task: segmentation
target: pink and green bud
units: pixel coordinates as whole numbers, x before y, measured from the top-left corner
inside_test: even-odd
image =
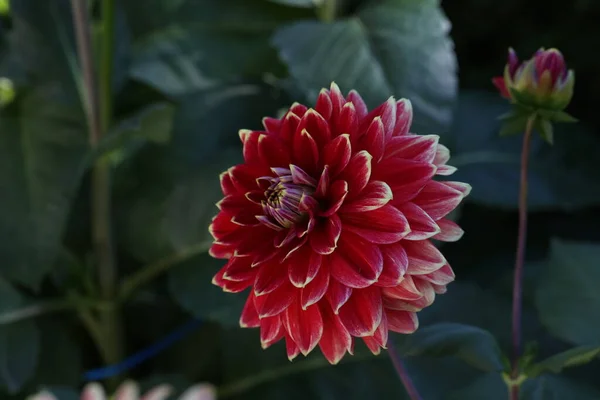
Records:
[[[509,49],[508,61],[504,71],[504,76],[494,78],[493,82],[503,96],[518,104],[536,109],[542,109],[552,111],[563,111],[572,99],[574,84],[574,72],[567,69],[564,58],[560,51],[556,49],[546,50],[542,48],[536,52],[531,59],[520,63],[513,49]]]

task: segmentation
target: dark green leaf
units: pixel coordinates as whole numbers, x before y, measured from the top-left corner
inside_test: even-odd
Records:
[[[454,323],[440,323],[422,327],[413,334],[394,337],[401,342],[400,352],[409,356],[426,356],[435,357],[454,356],[481,370],[488,371],[501,371],[503,367],[500,350],[495,339],[489,332],[477,327]]]
[[[477,378],[461,389],[453,393],[450,397],[451,400],[479,400],[483,399],[488,400],[506,400],[508,397],[508,392],[507,387],[500,374],[495,372],[491,372]]]
[[[554,144],[554,131],[553,126],[550,120],[543,118],[538,118],[535,122],[535,128],[544,140],[550,144]]]
[[[40,346],[40,335],[37,327],[33,321],[25,321],[0,327],[0,384],[6,387],[10,393],[15,393],[20,390],[27,380],[31,378],[37,366]]]
[[[355,88],[370,106],[374,107],[392,95],[412,99],[416,119],[413,131],[425,133],[446,131],[452,118],[452,107],[456,93],[456,61],[448,34],[450,26],[436,0],[417,1],[411,0],[388,0],[375,3],[359,12],[357,16],[333,23],[301,22],[280,29],[276,34],[273,41],[293,77],[311,100],[315,99],[320,89],[335,81],[344,92]]]
[[[79,118],[81,110],[63,98],[61,83],[38,87],[22,95],[17,102],[0,114],[0,190],[3,194],[0,199],[0,251],[3,255],[3,276],[35,288],[46,272],[50,269],[60,247],[61,237],[71,202],[85,168],[85,158],[88,146],[85,128]]]
[[[172,130],[173,118],[175,109],[173,105],[166,103],[157,103],[149,106],[142,110],[134,116],[123,121],[108,135],[102,141],[96,155],[102,154],[111,159],[114,165],[120,163],[124,158],[129,157],[144,144],[149,141],[154,143],[163,144],[169,141]]]
[[[523,134],[526,128],[527,122],[531,114],[515,111],[501,117],[502,122],[502,126],[499,133],[500,136],[507,136],[515,134]]]
[[[34,381],[38,384],[45,385],[63,385],[76,386],[80,381],[82,368],[81,349],[81,343],[77,341],[77,337],[70,331],[67,328],[65,319],[53,317],[44,317],[36,320],[37,325],[42,333],[40,336],[40,353]],[[60,360],[60,368],[57,368],[57,360]]]
[[[14,310],[22,305],[22,297],[20,293],[8,282],[0,276],[0,315],[6,313],[10,312]]]
[[[563,400],[567,399],[586,400],[596,400],[600,398],[600,391],[586,384],[558,376],[549,375],[526,381],[522,387],[520,399],[525,400]]]
[[[600,346],[581,346],[563,352],[550,357],[532,366],[526,373],[529,377],[534,377],[545,372],[551,372],[557,374],[561,372],[565,368],[586,364],[597,358],[600,353]]]
[[[459,168],[451,179],[470,183],[474,189],[466,200],[488,206],[516,209],[518,198],[522,136],[499,137],[501,122],[496,118],[510,110],[510,105],[498,95],[492,93],[473,91],[467,91],[461,94],[453,128],[450,134],[442,136],[442,142],[450,148],[452,155],[449,164]],[[555,146],[550,146],[535,134],[532,140],[529,162],[529,209],[535,211],[558,209],[569,210],[600,204],[600,173],[594,165],[594,160],[600,158],[600,140],[582,124],[557,124],[555,128],[554,136]]]
[[[600,279],[600,269],[597,264],[600,257],[600,246],[591,244],[553,240],[548,268],[540,278],[536,294],[536,301],[541,321],[555,336],[575,344],[581,345],[600,344],[600,292],[596,286]]]
[[[239,326],[239,319],[247,297],[247,293],[226,293],[220,288],[211,283],[214,276],[224,264],[224,260],[216,260],[204,253],[178,265],[169,272],[169,289],[172,296],[183,308],[198,318],[215,321],[228,326]]]
[[[296,7],[307,7],[309,8],[314,7],[321,4],[325,1],[330,1],[328,0],[268,0],[275,3],[279,3],[284,5]]]
[[[144,7],[153,15],[141,11],[136,0],[128,0],[124,4],[134,24],[133,29],[138,32],[134,47],[132,76],[170,95],[179,95],[213,87],[226,81],[234,80],[240,77],[260,77],[267,72],[278,73],[282,70],[275,51],[269,44],[268,39],[274,28],[289,20],[310,16],[310,10],[297,10],[265,1],[230,0],[226,3],[214,2],[155,0]]]

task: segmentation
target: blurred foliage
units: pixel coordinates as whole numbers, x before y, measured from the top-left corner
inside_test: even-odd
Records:
[[[127,355],[147,348],[193,317],[203,320],[202,328],[127,373],[147,386],[166,381],[181,389],[204,379],[218,385],[222,399],[322,399],[407,398],[385,352],[376,358],[362,348],[333,368],[318,354],[288,362],[282,342],[266,350],[260,349],[257,331],[236,328],[244,296],[227,296],[209,282],[222,261],[213,260],[206,254],[211,238],[207,229],[220,196],[218,174],[241,159],[238,129],[259,128],[263,116],[275,116],[294,101],[312,103],[321,87],[334,80],[345,90],[358,89],[372,106],[391,95],[412,99],[416,133],[438,133],[453,154],[450,164],[460,168],[453,179],[471,182],[473,191],[457,219],[466,232],[463,240],[442,247],[458,278],[447,293],[420,314],[421,329],[414,335],[392,337],[424,399],[504,399],[508,396],[501,374],[509,347],[511,283],[516,231],[520,137],[500,138],[498,116],[507,110],[504,101],[492,91],[491,78],[502,71],[508,45],[525,55],[541,46],[560,48],[577,75],[576,94],[570,110],[582,123],[556,128],[554,146],[534,141],[530,185],[530,225],[525,283],[524,338],[535,344],[522,394],[524,399],[599,398],[600,294],[596,291],[600,250],[600,171],[595,165],[600,147],[594,97],[600,90],[600,56],[591,50],[599,46],[600,3],[589,0],[553,1],[481,0],[356,0],[338,1],[334,23],[321,21],[323,0],[143,0],[116,0],[113,63],[114,124],[98,148],[90,150],[69,0],[12,0],[9,14],[0,16],[0,78],[13,90],[0,112],[0,399],[20,399],[46,385],[65,398],[85,381],[83,373],[104,363],[85,320],[86,311],[101,311],[90,232],[90,166],[98,160],[109,160],[112,174],[113,229],[117,243],[118,278],[127,294],[123,300],[123,344]],[[94,44],[104,35],[98,1],[89,0],[94,26]],[[143,278],[147,270],[166,272],[154,281]]]

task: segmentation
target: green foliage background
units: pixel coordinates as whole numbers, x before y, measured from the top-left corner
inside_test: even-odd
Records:
[[[506,386],[501,379],[510,338],[510,303],[516,230],[520,137],[499,138],[497,117],[509,108],[491,87],[490,78],[502,71],[508,45],[525,57],[541,46],[560,48],[577,75],[576,96],[569,111],[582,122],[557,127],[554,147],[534,140],[530,182],[530,227],[525,287],[524,337],[531,345],[522,399],[599,399],[600,303],[599,274],[600,171],[596,166],[600,153],[595,97],[600,90],[597,53],[599,5],[589,0],[566,2],[470,0],[439,2],[435,0],[339,0],[336,20],[328,21],[310,0],[116,0],[113,65],[114,124],[98,148],[90,149],[69,2],[65,0],[12,0],[10,14],[0,20],[0,75],[14,81],[17,97],[0,112],[0,399],[20,399],[42,387],[49,387],[63,398],[72,398],[86,371],[104,364],[85,319],[86,312],[101,313],[106,303],[99,299],[90,232],[90,167],[100,159],[107,160],[112,172],[112,219],[122,297],[118,299],[124,323],[122,338],[125,356],[148,347],[194,316],[205,321],[201,328],[150,360],[127,372],[146,385],[167,381],[179,388],[205,380],[217,385],[222,399],[401,399],[407,397],[385,353],[375,358],[362,348],[333,368],[318,353],[290,364],[281,343],[263,352],[256,330],[243,330],[236,326],[244,296],[227,295],[209,282],[222,263],[206,254],[211,239],[207,228],[220,195],[218,174],[241,159],[238,129],[259,128],[262,116],[274,116],[294,101],[309,103],[334,79],[344,91],[357,88],[371,107],[391,96],[411,98],[415,111],[414,132],[437,133],[452,152],[451,164],[459,168],[453,179],[469,182],[474,190],[456,217],[467,233],[461,241],[442,248],[458,278],[420,317],[422,329],[410,337],[392,337],[424,399],[507,399]],[[94,18],[94,41],[103,34],[97,2],[89,1]],[[147,279],[144,271],[163,272],[157,279]]]

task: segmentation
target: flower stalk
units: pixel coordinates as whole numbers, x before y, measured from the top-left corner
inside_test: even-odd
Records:
[[[389,341],[387,345],[389,354],[394,367],[408,395],[411,400],[423,400],[419,393],[403,363],[398,354],[392,341]]]
[[[524,263],[526,247],[527,227],[528,166],[531,138],[536,119],[536,114],[532,114],[528,119],[523,140],[521,158],[519,204],[519,220],[517,246],[513,287],[512,324],[512,337],[513,351],[511,377],[514,380],[519,377],[519,361],[521,353],[521,342],[522,288]],[[519,394],[519,385],[511,385],[510,390],[510,400],[518,400]]]
[[[79,58],[82,72],[85,91],[83,101],[85,105],[89,132],[89,142],[92,149],[98,146],[102,137],[110,127],[112,112],[112,63],[114,20],[114,0],[102,0],[103,30],[101,44],[100,74],[96,78],[91,35],[91,22],[85,0],[72,0],[71,4]],[[99,159],[93,167],[92,176],[92,232],[94,252],[98,266],[98,278],[102,299],[109,302],[114,300],[117,277],[111,230],[111,198],[110,165],[105,159]],[[106,364],[116,363],[121,357],[121,331],[118,306],[107,308],[98,314],[98,324],[93,324],[102,330],[101,334],[93,334]]]

